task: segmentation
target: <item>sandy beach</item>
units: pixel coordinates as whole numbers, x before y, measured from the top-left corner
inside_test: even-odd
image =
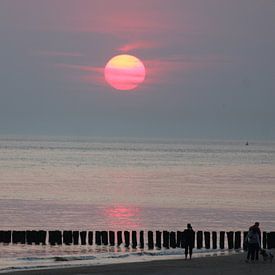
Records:
[[[265,262],[261,259],[256,263],[245,263],[245,254],[244,253],[227,256],[216,256],[200,258],[196,258],[191,260],[170,260],[136,263],[116,264],[101,266],[92,266],[42,270],[23,271],[12,272],[8,274],[14,274],[18,275],[23,274],[48,275],[57,274],[68,275],[72,274],[76,275],[89,274],[114,274],[118,275],[121,274],[125,275],[156,274],[160,275],[163,274],[187,274],[198,275],[203,274],[208,275],[251,274],[257,274],[271,275],[275,274],[275,263]]]

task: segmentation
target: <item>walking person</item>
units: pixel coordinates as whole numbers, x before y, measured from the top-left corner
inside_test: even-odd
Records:
[[[249,262],[250,259],[252,263],[255,261],[256,253],[256,251],[259,251],[260,245],[260,240],[258,232],[256,228],[255,227],[251,227],[248,233],[246,238],[248,249],[246,262]]]
[[[192,252],[194,247],[195,237],[195,233],[192,228],[191,224],[187,224],[187,229],[184,230],[183,234],[185,250],[185,258],[186,260],[189,252],[189,257],[191,260],[192,256]]]
[[[259,257],[259,253],[261,246],[261,231],[259,226],[260,224],[259,222],[255,222],[255,224],[248,229],[251,230],[255,229],[259,237],[259,245],[257,249],[256,248],[255,256],[255,260],[258,261]]]

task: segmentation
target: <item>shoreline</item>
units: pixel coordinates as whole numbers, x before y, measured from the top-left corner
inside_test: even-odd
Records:
[[[205,274],[205,275],[236,274],[260,274],[271,275],[275,274],[275,262],[264,262],[261,256],[258,263],[245,263],[245,257],[246,253],[239,253],[237,254],[229,255],[199,257],[191,260],[178,259],[146,261],[147,262],[118,263],[105,265],[73,267],[52,268],[31,270],[14,270],[8,271],[4,274],[9,274],[22,275],[26,274],[35,275],[48,275],[59,274],[63,275],[84,274],[112,274],[135,275],[142,274],[146,275],[153,274],[173,274],[177,275],[186,273],[194,275]]]

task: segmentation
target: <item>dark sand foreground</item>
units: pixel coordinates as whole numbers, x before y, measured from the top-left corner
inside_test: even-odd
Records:
[[[235,254],[237,255],[226,256],[197,258],[190,260],[169,260],[146,262],[137,263],[117,264],[101,266],[95,266],[71,268],[43,270],[14,272],[8,274],[14,274],[18,275],[23,274],[50,275],[54,274],[67,275],[72,274],[76,275],[89,274],[103,275],[108,274],[137,275],[158,274],[156,275],[169,274],[192,274],[196,275],[200,274],[211,275],[235,275],[239,274],[266,275],[275,275],[275,262],[271,263],[264,262],[261,258],[258,263],[245,263],[245,254]]]

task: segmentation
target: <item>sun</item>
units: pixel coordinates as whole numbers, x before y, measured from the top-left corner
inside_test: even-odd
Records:
[[[136,57],[132,55],[117,55],[110,59],[107,63],[104,70],[105,79],[108,84],[117,90],[121,90],[125,91],[132,90],[139,86],[145,79],[146,71],[144,65],[141,60]]]

